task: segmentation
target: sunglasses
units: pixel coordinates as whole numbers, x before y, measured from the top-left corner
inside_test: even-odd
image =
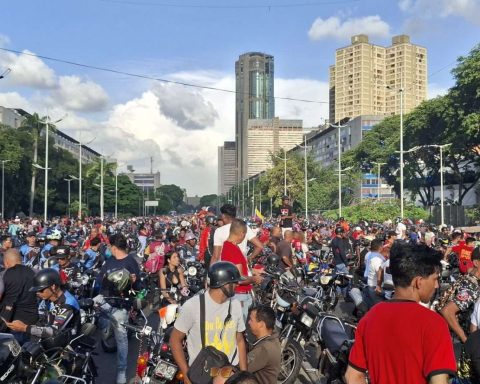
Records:
[[[227,366],[229,367],[215,367],[211,368],[210,373],[210,377],[214,378],[219,376],[223,378],[228,378],[230,377],[237,372],[238,372],[237,368],[232,366]]]

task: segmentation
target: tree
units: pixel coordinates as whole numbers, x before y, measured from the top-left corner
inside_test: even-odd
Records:
[[[172,184],[170,185],[163,185],[159,187],[156,191],[158,196],[165,198],[169,201],[172,208],[172,210],[177,210],[181,205],[183,201],[184,195],[184,191],[178,186]]]
[[[208,206],[213,206],[217,204],[217,202],[218,196],[215,194],[208,194],[210,195],[205,195],[201,197],[199,203],[201,207]]]

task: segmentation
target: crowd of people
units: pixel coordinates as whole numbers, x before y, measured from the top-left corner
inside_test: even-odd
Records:
[[[365,284],[362,294],[365,308],[359,323],[345,378],[346,383],[415,383],[445,383],[457,374],[457,363],[470,369],[468,375],[461,372],[462,379],[480,382],[480,267],[479,232],[470,233],[444,225],[439,227],[402,218],[381,223],[366,222],[349,223],[342,218],[333,221],[314,216],[307,219],[295,215],[286,195],[276,216],[267,220],[238,218],[236,207],[230,204],[223,205],[217,215],[208,210],[180,217],[164,216],[101,221],[94,218],[74,221],[65,217],[49,222],[28,218],[3,222],[0,255],[0,315],[4,332],[11,332],[21,345],[28,340],[38,340],[55,345],[62,342],[66,329],[80,333],[79,302],[70,291],[69,281],[80,271],[93,271],[95,275],[94,302],[116,320],[114,332],[117,345],[117,384],[127,383],[128,349],[127,331],[121,324],[128,322],[128,305],[124,299],[142,288],[140,276],[144,271],[158,275],[158,282],[162,295],[160,306],[177,304],[178,297],[169,293],[174,286],[183,298],[190,296],[184,268],[186,260],[202,262],[208,274],[207,289],[185,301],[174,324],[170,344],[174,358],[187,384],[196,382],[193,375],[200,359],[209,361],[209,347],[223,354],[224,365],[211,367],[209,374],[213,383],[276,383],[281,366],[281,346],[275,326],[276,313],[267,305],[253,305],[252,293],[261,285],[264,278],[261,268],[254,267],[266,248],[278,258],[278,268],[282,271],[292,270],[299,263],[308,263],[310,250],[327,248],[331,253],[331,263],[336,273],[352,273]],[[458,271],[458,276],[450,275],[447,288],[439,292],[439,282],[445,270]],[[346,285],[338,294],[348,303],[350,287]]]

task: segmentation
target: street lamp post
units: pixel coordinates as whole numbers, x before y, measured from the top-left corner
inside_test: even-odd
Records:
[[[78,219],[82,219],[82,149],[83,145],[87,145],[94,141],[96,139],[94,138],[87,143],[82,143],[81,138],[82,131],[80,131],[79,141],[77,145],[79,146],[79,174],[78,178],[79,182],[79,202]]]
[[[344,169],[339,169],[338,173],[339,173],[338,191],[339,199],[339,217],[343,216],[342,215],[342,201],[341,203],[342,195],[341,189],[342,187],[342,183],[341,181],[342,173],[352,169],[354,167],[348,167]]]
[[[4,178],[4,166],[6,162],[10,162],[12,160],[1,160],[2,164],[2,195],[1,200],[2,198],[1,205],[2,205],[1,207],[2,213],[1,211],[2,219],[3,220],[5,220],[4,215],[4,187],[5,183]]]
[[[342,173],[341,164],[341,128],[345,128],[349,126],[347,125],[336,125],[330,124],[331,127],[339,129],[337,135],[338,139],[337,143],[338,149],[338,200],[338,205],[339,217],[343,216],[342,215],[342,211],[341,192],[341,183],[342,185],[341,176],[341,171]]]
[[[377,200],[380,201],[380,197],[381,187],[380,189],[381,181],[381,165],[384,165],[388,163],[382,162],[372,162],[372,163],[377,165],[378,166],[377,183]]]

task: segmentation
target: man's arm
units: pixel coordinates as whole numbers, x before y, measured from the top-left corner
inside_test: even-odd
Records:
[[[211,260],[210,264],[214,264],[216,262],[220,260],[221,252],[222,250],[222,246],[214,246],[212,259]]]
[[[189,380],[187,375],[189,368],[183,349],[182,343],[186,335],[175,328],[174,328],[171,334],[169,343],[171,348],[173,357],[179,368],[182,372],[184,376],[184,384],[191,384],[190,380]]]
[[[449,376],[446,374],[439,374],[431,377],[429,381],[429,384],[448,384],[449,382]]]
[[[365,384],[366,382],[366,377],[365,373],[359,371],[350,366],[348,366],[345,376],[346,382],[348,384]]]
[[[458,306],[454,302],[450,301],[445,307],[440,310],[440,314],[444,317],[448,324],[451,330],[458,336],[462,343],[466,343],[465,342],[467,338],[464,331],[458,322],[457,316],[456,316],[459,311]]]
[[[236,338],[239,357],[239,365],[241,370],[246,371],[247,369],[247,354],[246,350],[247,350],[243,333],[237,331]]]

